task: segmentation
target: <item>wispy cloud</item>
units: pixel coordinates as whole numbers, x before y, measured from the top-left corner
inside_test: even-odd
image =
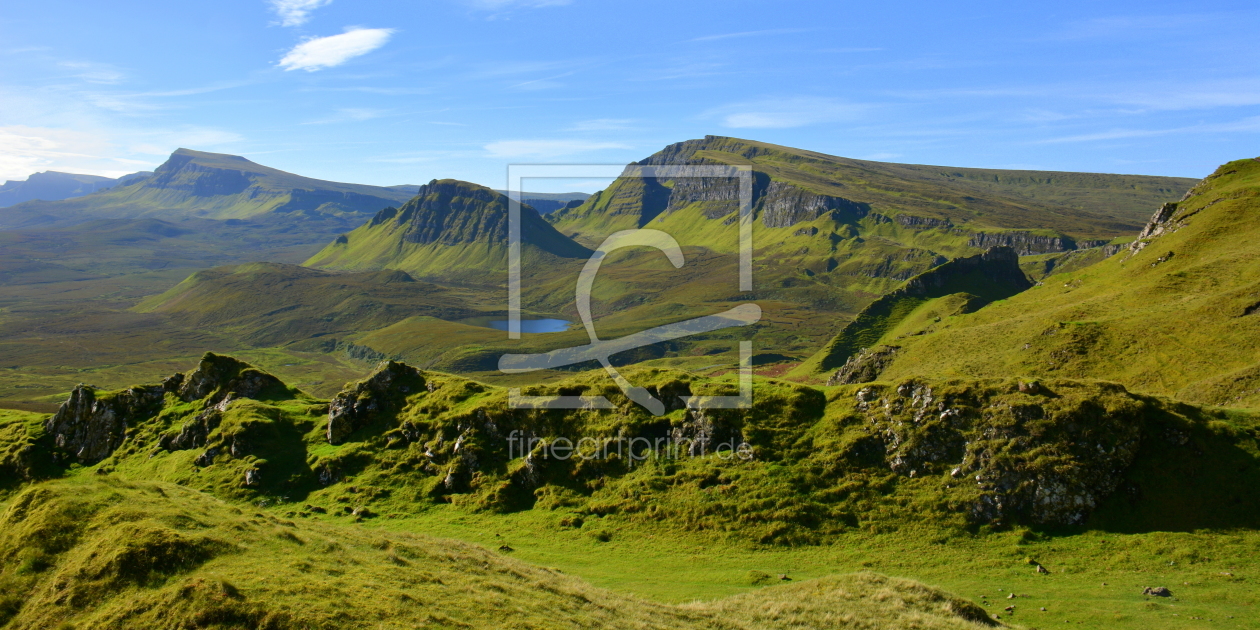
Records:
[[[299,26],[309,21],[311,12],[319,8],[330,4],[332,0],[270,0],[269,4],[280,19],[280,25],[287,27]]]
[[[727,128],[790,128],[830,122],[836,122],[857,119],[868,107],[833,98],[813,97],[795,97],[793,98],[771,99],[733,104],[706,112],[706,116],[717,116]]]
[[[630,119],[618,119],[603,118],[579,121],[568,128],[569,131],[597,131],[620,130],[628,128],[636,120]]]
[[[1181,110],[1260,105],[1260,79],[1247,78],[1243,79],[1199,81],[1144,90],[1116,90],[1109,95],[1111,101],[1127,105],[1134,105],[1150,110]]]
[[[1101,132],[1060,137],[1037,141],[1036,144],[1051,144],[1100,141],[1159,136],[1174,134],[1189,133],[1203,134],[1210,133],[1253,133],[1260,132],[1260,115],[1226,123],[1203,124],[1182,127],[1162,129],[1115,129]]]
[[[125,77],[123,73],[112,65],[94,62],[72,61],[62,61],[58,65],[71,71],[75,77],[89,83],[100,84],[117,84],[122,82]]]
[[[288,71],[295,70],[304,70],[311,72],[340,65],[353,58],[369,53],[387,43],[395,29],[381,28],[372,29],[362,28],[351,28],[342,34],[307,40],[297,45],[280,60],[279,65]]]
[[[700,42],[739,38],[780,35],[806,32],[811,29],[789,28],[782,28],[778,29],[772,29],[749,31],[736,32],[704,36],[691,39],[686,41],[693,42]]]
[[[492,11],[500,11],[515,8],[539,8],[559,6],[563,6],[571,4],[573,0],[466,0],[466,4],[476,9]]]
[[[330,116],[300,124],[313,125],[331,124],[349,122],[359,122],[379,118],[387,114],[387,110],[374,109],[368,108],[342,108],[337,110]]]
[[[1209,14],[1180,14],[1178,15],[1142,15],[1112,16],[1073,21],[1046,35],[1043,40],[1073,40],[1107,38],[1164,33],[1171,30],[1181,31],[1221,16]]]
[[[629,149],[634,147],[621,143],[572,140],[509,140],[490,143],[484,147],[491,157],[506,158],[525,158],[548,159],[608,149]]]

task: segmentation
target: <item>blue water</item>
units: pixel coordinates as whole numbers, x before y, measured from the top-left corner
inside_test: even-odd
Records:
[[[564,332],[569,329],[570,322],[566,320],[550,318],[540,318],[536,319],[522,319],[520,323],[522,332],[531,334]],[[476,326],[491,328],[502,331],[508,331],[508,319],[503,319],[483,316],[460,320],[460,323]]]
[[[522,319],[520,322],[520,328],[522,333],[552,333],[563,332],[568,329],[570,322],[559,319],[544,318],[540,319]],[[496,330],[508,331],[508,320],[490,320],[488,325]]]

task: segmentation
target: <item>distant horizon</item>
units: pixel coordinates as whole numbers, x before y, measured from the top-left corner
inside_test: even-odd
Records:
[[[593,194],[607,187],[613,181],[610,177],[606,182],[602,182],[573,178],[531,186],[523,192],[541,194]],[[945,168],[957,168],[1057,173],[1074,173],[1147,176],[1163,176],[1150,173],[1093,171],[1069,171],[1040,169],[976,167],[951,164],[921,164],[888,160],[867,160],[845,156],[832,156],[869,162]],[[12,179],[4,181],[1,185],[24,182],[32,175],[53,172],[70,175],[86,175],[116,179],[120,177],[153,171],[167,161],[163,159],[151,168],[134,171],[113,177],[97,175],[89,173],[49,170],[32,173],[23,179]],[[376,184],[345,179],[312,178],[326,181],[344,183],[363,184],[386,187],[421,187],[423,183],[385,184]],[[245,155],[207,151],[185,147],[176,147],[171,153],[184,149],[206,153],[213,153],[245,158],[257,164],[271,168],[277,168]],[[506,191],[501,183],[488,183],[469,180],[461,180],[487,187],[500,192]],[[1201,179],[1205,176],[1166,176],[1169,177],[1184,177],[1190,179]],[[430,181],[445,179],[460,179],[452,177],[434,177]],[[306,177],[311,176],[298,172],[285,171],[291,174]],[[788,147],[793,149],[812,150],[808,147]],[[560,182],[575,182],[579,185],[566,185]],[[753,138],[739,138],[746,140],[761,142]],[[1226,161],[1237,159],[1246,159],[1246,157],[1236,157]]]

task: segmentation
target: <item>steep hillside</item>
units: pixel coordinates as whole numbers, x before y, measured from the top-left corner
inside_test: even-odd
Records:
[[[164,219],[199,218],[223,220],[261,219],[301,219],[353,224],[384,207],[411,198],[409,192],[393,188],[331,182],[303,177],[261,165],[238,156],[179,149],[149,177],[89,195],[58,201],[31,201],[11,207],[0,213],[0,228],[7,229],[52,224],[68,224],[98,218],[132,218],[151,217]]]
[[[417,195],[399,208],[390,207],[380,211],[368,222],[341,236],[306,262],[306,266],[342,270],[400,269],[422,278],[445,278],[485,284],[501,284],[507,281],[509,209],[509,198],[488,188],[455,180],[435,180],[422,187]],[[528,206],[524,206],[521,216],[522,264],[529,268],[552,265],[564,259],[585,259],[591,252],[561,235]]]
[[[915,375],[989,376],[1019,374],[1034,377],[1108,378],[1141,390],[1173,395],[1186,400],[1234,406],[1260,406],[1260,319],[1260,283],[1260,161],[1249,159],[1227,163],[1192,189],[1181,201],[1162,205],[1135,242],[1103,261],[1076,271],[1050,276],[1044,285],[972,313],[945,319],[927,334],[910,339],[880,378],[903,378]]]
[[[1008,298],[1033,286],[1020,268],[1018,255],[1010,247],[999,247],[975,256],[953,260],[911,279],[902,287],[877,299],[868,306],[817,354],[795,371],[803,375],[843,368],[844,376],[836,380],[841,383],[862,382],[854,379],[854,373],[869,373],[871,362],[884,363],[898,348],[894,345],[906,336],[921,335],[943,316],[972,312],[995,300]],[[871,352],[858,361],[858,355],[869,348]]]
[[[76,197],[130,182],[152,175],[152,172],[139,172],[116,178],[112,178],[90,175],[47,171],[33,174],[23,181],[6,181],[0,188],[0,207],[5,207],[26,201],[38,199],[52,201]]]

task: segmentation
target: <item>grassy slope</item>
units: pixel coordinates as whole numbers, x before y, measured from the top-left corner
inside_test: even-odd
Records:
[[[372,531],[341,523],[298,522],[231,505],[177,485],[84,478],[43,484],[16,496],[6,507],[0,545],[0,619],[9,628],[89,627],[94,628],[321,628],[508,627],[707,628],[874,627],[977,628],[950,611],[975,609],[941,592],[909,582],[866,575],[833,578],[767,590],[726,601],[675,607],[602,590],[555,570],[536,567],[474,545],[409,533]]]
[[[1131,258],[1126,251],[1078,271],[1051,276],[1044,285],[975,313],[947,319],[931,333],[906,344],[906,350],[885,374],[888,379],[914,375],[1023,375],[1113,379],[1142,390],[1176,395],[1185,400],[1240,406],[1260,405],[1260,360],[1255,343],[1260,320],[1245,313],[1260,299],[1257,284],[1257,214],[1260,210],[1260,161],[1242,160],[1224,165],[1179,205],[1173,223],[1185,226],[1159,237]]]
[[[973,311],[991,302],[1009,297],[1029,288],[1032,284],[1018,267],[1018,259],[1010,249],[1009,258],[996,254],[1002,249],[990,253],[951,261],[913,278],[904,286],[875,300],[817,353],[794,370],[792,374],[802,376],[834,370],[864,349],[900,343],[900,338],[918,333],[943,317]]]

